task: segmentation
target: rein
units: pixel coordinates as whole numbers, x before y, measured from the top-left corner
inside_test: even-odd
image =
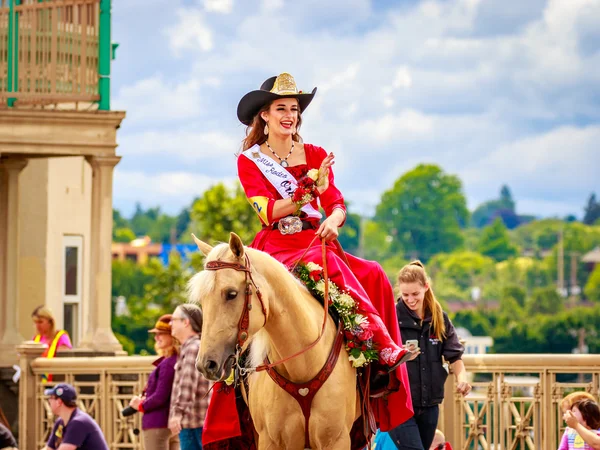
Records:
[[[253,285],[259,299],[266,324],[267,320],[267,314],[260,290],[254,281],[252,275],[252,269],[249,257],[245,255],[246,264],[236,263],[231,263],[218,260],[206,262],[205,270],[211,270],[215,271],[223,269],[231,269],[245,273],[245,282],[246,286],[244,304],[238,324],[238,333],[236,349],[236,354],[229,356],[234,358],[236,369],[243,374],[251,372],[258,372],[267,370],[290,360],[312,349],[321,339],[325,331],[328,317],[329,297],[329,282],[326,258],[326,245],[323,240],[321,244],[322,250],[322,258],[324,277],[324,314],[323,321],[320,333],[316,340],[307,347],[292,355],[275,362],[267,364],[262,364],[254,368],[239,367],[239,360],[242,348],[248,338],[249,320],[249,315],[252,308],[251,299]],[[299,260],[292,268],[292,272],[311,247],[314,242],[319,236],[315,236]]]

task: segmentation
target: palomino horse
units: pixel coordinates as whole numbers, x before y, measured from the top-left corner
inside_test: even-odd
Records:
[[[282,264],[264,252],[244,247],[240,238],[231,232],[229,244],[222,244],[212,247],[194,237],[199,248],[206,256],[206,270],[195,275],[189,282],[190,299],[201,304],[204,316],[201,342],[197,362],[197,369],[209,380],[222,380],[230,374],[239,343],[246,345],[251,342],[249,367],[255,367],[263,363],[267,357],[270,362],[278,361],[302,351],[316,341],[321,330],[324,315],[323,307],[300,282],[295,279]],[[342,345],[337,363],[312,400],[308,417],[300,407],[301,397],[309,395],[312,384],[307,384],[320,373],[328,360],[337,335],[334,323],[328,316],[324,334],[313,348],[289,360],[277,365],[274,369],[287,380],[305,387],[297,390],[300,396],[298,401],[273,381],[267,371],[252,372],[248,381],[249,396],[245,397],[256,429],[258,449],[301,449],[307,446],[314,449],[351,449],[350,431],[356,418],[360,415],[359,400],[356,389],[356,372],[349,362],[346,350]],[[245,316],[247,326],[240,328]]]

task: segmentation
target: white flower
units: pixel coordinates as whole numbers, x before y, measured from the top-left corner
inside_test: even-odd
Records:
[[[330,287],[329,289],[332,296],[338,296],[339,294],[339,289],[336,284],[330,281]]]
[[[337,301],[341,306],[346,308],[350,308],[354,307],[355,303],[353,298],[348,294],[347,293],[343,293],[338,296]]]
[[[356,314],[355,318],[354,316],[354,323],[357,327],[358,326],[364,323],[368,325],[368,319],[364,316],[359,314]]]
[[[317,264],[312,262],[308,262],[306,265],[306,267],[310,273],[311,272],[318,270],[319,271],[323,270],[322,267]]]
[[[319,170],[317,169],[310,169],[307,173],[307,177],[308,177],[314,181],[318,181],[317,180],[319,176]]]
[[[324,280],[319,280],[315,285],[314,289],[321,293],[324,293],[325,289],[325,284]]]
[[[356,358],[350,354],[349,359],[351,361],[352,365],[354,368],[361,367],[366,364],[367,361],[364,355],[364,353],[360,353],[360,357]]]

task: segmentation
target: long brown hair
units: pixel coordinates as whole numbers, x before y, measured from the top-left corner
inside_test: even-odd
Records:
[[[436,298],[432,289],[430,281],[423,264],[419,260],[415,260],[401,269],[398,275],[398,286],[403,283],[412,283],[417,282],[424,287],[429,285],[429,289],[425,292],[423,305],[424,317],[430,314],[432,318],[432,327],[436,338],[441,341],[446,338],[446,328],[444,320],[442,307]]]
[[[256,145],[261,145],[267,140],[268,136],[264,134],[264,130],[266,123],[261,116],[261,113],[269,110],[273,102],[269,102],[262,107],[254,117],[252,123],[246,127],[246,136],[242,142],[242,152]],[[291,138],[296,142],[303,142],[299,132],[302,123],[301,112],[298,108],[298,119],[296,127],[296,132]]]

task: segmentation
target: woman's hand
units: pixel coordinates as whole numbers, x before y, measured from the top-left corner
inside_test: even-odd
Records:
[[[130,406],[134,409],[139,410],[139,407],[143,400],[142,397],[138,396],[134,396],[129,403],[129,407]]]
[[[334,159],[335,157],[333,153],[329,153],[325,159],[323,160],[319,169],[319,177],[316,182],[319,194],[321,194],[327,190],[329,186],[329,172],[330,168],[334,163]]]
[[[411,352],[411,355],[408,361],[412,361],[418,357],[421,353],[420,348],[416,346],[413,344],[409,345],[403,345],[403,349],[404,348],[410,352]]]
[[[339,226],[339,219],[333,215],[331,215],[321,223],[315,234],[319,236],[323,240],[326,242],[330,242],[338,238],[339,232],[338,230]]]
[[[472,388],[470,384],[466,381],[459,381],[456,388],[458,393],[462,394],[464,396],[468,395],[470,392]]]

